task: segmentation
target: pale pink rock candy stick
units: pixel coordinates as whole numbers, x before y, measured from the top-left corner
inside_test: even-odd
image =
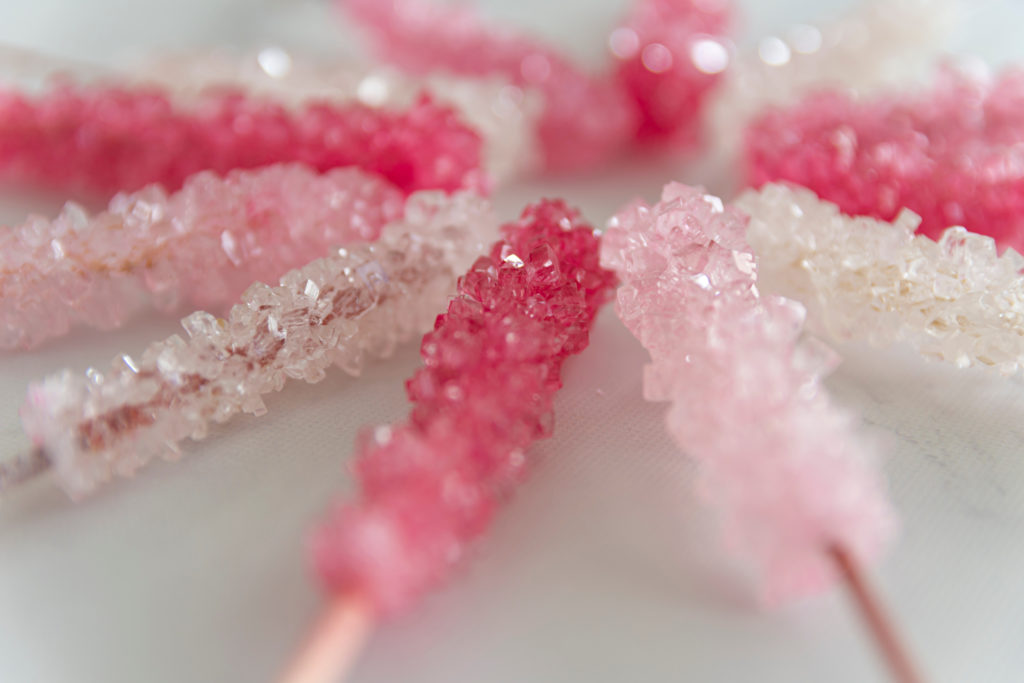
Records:
[[[289,164],[252,171],[234,171],[222,177],[207,171],[191,177],[180,191],[168,195],[160,186],[150,186],[131,194],[117,194],[105,211],[92,216],[72,202],[53,221],[34,216],[20,226],[0,232],[0,349],[26,348],[67,332],[73,325],[80,324],[106,329],[118,326],[141,307],[150,304],[169,311],[183,304],[223,309],[255,281],[273,281],[286,271],[326,254],[333,246],[376,239],[383,225],[401,215],[404,197],[394,186],[377,176],[355,169],[339,169],[321,176],[303,165]]]
[[[602,263],[616,271],[624,285],[619,289],[617,310],[623,321],[651,353],[652,361],[645,369],[644,392],[648,400],[671,401],[666,424],[677,444],[701,464],[701,489],[720,514],[727,545],[758,567],[763,598],[772,603],[820,591],[837,578],[831,548],[841,548],[862,565],[875,560],[892,535],[896,523],[871,451],[854,432],[851,417],[831,404],[820,380],[832,357],[799,338],[805,311],[797,302],[758,294],[756,263],[744,236],[747,217],[698,190],[674,183],[665,187],[661,202],[651,207],[637,202],[611,220],[602,244]]]
[[[355,376],[367,357],[386,357],[401,343],[429,329],[453,290],[456,278],[484,248],[498,227],[488,202],[470,193],[422,192],[409,197],[403,219],[387,225],[379,241],[345,248],[282,276],[279,286],[253,284],[225,320],[200,311],[182,320],[188,339],[176,335],[148,347],[139,360],[121,355],[107,372],[59,373],[31,386],[22,413],[23,427],[35,446],[35,458],[53,469],[59,483],[74,499],[84,496],[115,475],[128,476],[155,457],[177,457],[181,440],[203,438],[211,422],[223,422],[239,412],[266,413],[261,395],[281,389],[289,377],[315,383],[324,377],[326,368],[334,363]],[[6,479],[0,467],[0,485]]]

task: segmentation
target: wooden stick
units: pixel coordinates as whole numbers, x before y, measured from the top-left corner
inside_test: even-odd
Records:
[[[40,449],[34,449],[10,459],[0,461],[0,492],[11,489],[27,482],[41,475],[49,469],[51,465],[45,453]]]
[[[855,560],[846,549],[838,545],[832,545],[827,552],[835,562],[864,621],[887,665],[896,683],[923,683],[924,679],[919,673],[897,632],[893,623],[886,613],[880,600],[873,593]]]
[[[362,649],[373,627],[373,619],[370,605],[362,598],[348,595],[334,597],[323,613],[298,655],[281,679],[279,683],[339,683],[344,680]]]

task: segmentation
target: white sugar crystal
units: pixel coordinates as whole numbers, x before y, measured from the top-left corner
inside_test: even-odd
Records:
[[[834,204],[821,200],[809,190],[788,185],[767,185],[758,191],[746,191],[735,204],[751,217],[747,236],[756,253],[762,288],[804,302],[817,331],[841,340],[860,339],[876,345],[908,343],[925,356],[961,366],[987,366],[1003,374],[1017,374],[1024,365],[1024,280],[1021,256],[1010,249],[998,257],[993,239],[956,227],[948,229],[938,242],[912,232],[919,221],[911,212],[904,212],[892,224],[871,218],[843,216]]]

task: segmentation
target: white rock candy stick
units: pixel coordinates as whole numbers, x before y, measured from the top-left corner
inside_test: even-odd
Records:
[[[384,179],[354,168],[334,170],[322,175],[300,164],[283,164],[255,170],[234,171],[222,177],[206,171],[190,177],[180,191],[168,195],[158,184],[112,198],[106,211],[92,215],[72,202],[53,220],[33,216],[20,226],[0,231],[0,349],[27,348],[65,333],[76,323],[106,329],[118,326],[137,310],[148,305],[170,310],[184,303],[223,310],[253,281],[274,281],[284,272],[327,254],[332,246],[374,240],[387,222],[402,215],[403,194]]]
[[[497,222],[487,201],[466,192],[447,197],[443,193],[422,192],[408,198],[404,219],[387,226],[378,242],[345,249],[286,274],[278,287],[253,284],[225,320],[200,311],[182,320],[188,338],[174,336],[150,346],[137,361],[122,355],[105,374],[91,369],[83,375],[66,371],[31,386],[22,413],[23,427],[35,446],[36,461],[48,464],[67,493],[75,499],[84,496],[115,475],[128,476],[156,456],[176,458],[183,438],[203,439],[211,422],[223,422],[238,412],[265,413],[262,394],[281,389],[288,377],[318,382],[332,363],[357,375],[365,357],[387,357],[397,345],[429,329],[454,288],[456,280],[496,233]]]
[[[841,341],[858,340],[881,346],[905,342],[924,356],[963,367],[980,366],[1008,375],[1018,374],[1024,366],[1024,258],[1010,248],[999,257],[993,238],[968,232],[962,227],[948,228],[938,241],[914,233],[921,220],[906,210],[891,223],[868,217],[852,217],[842,214],[836,205],[820,199],[810,190],[792,185],[772,184],[742,194],[734,205],[751,217],[747,236],[757,255],[764,289],[804,302],[815,331]]]
[[[820,591],[841,576],[849,583],[899,681],[919,680],[873,598],[865,591],[859,568],[873,562],[891,538],[896,523],[873,453],[855,433],[851,417],[831,403],[820,381],[832,362],[832,354],[800,338],[804,311],[798,302],[758,293],[756,261],[745,239],[746,216],[697,189],[673,183],[665,187],[660,204],[635,203],[611,220],[603,238],[601,264],[614,270],[622,282],[617,298],[618,315],[652,355],[644,372],[644,393],[647,400],[670,401],[666,427],[679,446],[700,464],[700,492],[719,513],[727,545],[757,568],[764,599],[773,603]]]

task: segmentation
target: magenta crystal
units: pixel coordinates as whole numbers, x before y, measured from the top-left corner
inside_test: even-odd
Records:
[[[339,0],[340,7],[370,32],[376,51],[384,58],[415,74],[437,70],[471,76],[499,76],[519,88],[540,90],[546,103],[538,128],[548,169],[584,168],[619,153],[637,136],[644,138],[678,135],[691,143],[704,96],[719,74],[713,70],[700,70],[694,47],[725,30],[728,0],[640,0],[625,25],[612,34],[611,47],[620,64],[610,64],[597,74],[588,74],[558,50],[532,38],[486,23],[472,8],[443,6],[421,0]]]
[[[316,568],[332,591],[358,593],[370,599],[378,610],[389,612],[406,606],[427,588],[441,580],[472,539],[485,529],[495,507],[524,473],[527,446],[551,433],[553,396],[561,384],[560,369],[564,360],[587,346],[590,325],[600,305],[609,297],[615,276],[599,267],[597,234],[577,214],[558,201],[546,201],[528,208],[519,221],[503,227],[504,239],[493,246],[489,256],[480,258],[459,282],[459,293],[423,340],[421,354],[425,365],[406,384],[413,412],[406,422],[365,432],[359,443],[356,470],[361,488],[358,500],[337,507],[316,533],[313,551]]]
[[[636,103],[640,122],[637,137],[642,141],[669,138],[680,144],[696,144],[704,100],[728,65],[728,50],[718,37],[725,34],[729,24],[731,4],[728,0],[641,0],[636,2],[626,22],[611,34],[609,46],[614,56],[620,60],[617,75],[621,85]]]
[[[383,176],[406,192],[422,189],[484,189],[487,181],[481,168],[481,138],[461,122],[453,110],[435,105],[426,96],[401,113],[379,110],[355,103],[341,105],[326,101],[309,101],[294,110],[272,100],[251,98],[239,91],[210,94],[182,107],[159,88],[81,87],[64,83],[35,96],[15,91],[0,91],[0,178],[61,191],[83,191],[107,196],[158,182],[170,191],[180,188],[188,176],[207,169],[218,173],[288,161],[302,162],[320,171],[354,165]]]
[[[790,108],[770,110],[753,123],[747,134],[747,158],[750,182],[756,186],[780,179],[803,185],[851,215],[868,215],[891,222],[904,207],[922,216],[921,232],[936,240],[947,227],[958,226],[995,238],[999,246],[1024,250],[1024,91],[1024,69],[1010,69],[993,79],[976,78],[949,70],[941,72],[934,87],[922,93],[896,94],[860,101],[838,92],[819,93]]]

